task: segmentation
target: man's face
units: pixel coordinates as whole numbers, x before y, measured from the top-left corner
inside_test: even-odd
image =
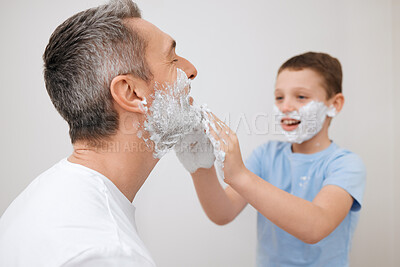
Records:
[[[173,83],[177,77],[177,68],[178,68],[184,71],[189,79],[193,80],[197,75],[197,70],[189,61],[182,57],[178,56],[175,52],[176,42],[167,34],[162,31],[154,25],[147,21],[139,18],[131,19],[133,25],[146,40],[147,41],[146,54],[146,60],[153,75],[152,86],[155,83],[161,84],[168,83]]]
[[[147,85],[146,96],[149,108],[141,129],[146,131],[137,135],[141,138],[150,146],[154,146],[153,157],[160,158],[177,144],[181,140],[182,136],[192,132],[200,124],[201,116],[200,111],[191,105],[189,95],[190,81],[196,77],[197,71],[193,65],[185,59],[176,55],[175,50],[176,43],[171,37],[160,30],[152,24],[142,19],[133,19],[133,26],[147,40],[146,55],[146,60],[153,75],[153,80]]]

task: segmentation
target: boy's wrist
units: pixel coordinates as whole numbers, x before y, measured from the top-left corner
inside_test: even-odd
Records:
[[[224,182],[231,186],[239,186],[242,184],[246,183],[247,179],[248,181],[250,171],[244,166],[240,169],[240,170],[231,175],[228,176],[230,177],[225,177]]]

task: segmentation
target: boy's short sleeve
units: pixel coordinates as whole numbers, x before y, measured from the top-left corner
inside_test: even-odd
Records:
[[[253,150],[253,151],[250,156],[246,159],[245,164],[246,168],[252,172],[253,173],[260,177],[262,176],[262,167],[261,160],[262,162],[265,146],[266,145],[262,145]]]
[[[355,154],[350,152],[345,154],[340,155],[333,159],[329,164],[327,168],[327,175],[323,183],[323,186],[328,185],[335,185],[340,187],[347,191],[353,198],[354,200],[353,204],[351,208],[352,211],[358,211],[361,209],[364,191],[365,187],[366,175],[366,170],[364,165],[360,157]]]

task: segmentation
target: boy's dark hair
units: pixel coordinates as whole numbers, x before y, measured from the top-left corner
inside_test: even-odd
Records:
[[[342,92],[342,69],[339,60],[325,53],[308,52],[293,57],[288,60],[282,65],[278,71],[278,76],[284,69],[295,70],[301,70],[307,68],[313,70],[322,76],[325,84],[324,85],[327,95],[327,99],[329,99],[335,95]]]

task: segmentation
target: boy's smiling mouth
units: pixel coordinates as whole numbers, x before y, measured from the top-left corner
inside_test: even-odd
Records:
[[[286,131],[292,131],[296,129],[301,122],[302,121],[290,118],[282,118],[281,120],[281,124],[282,128]]]

